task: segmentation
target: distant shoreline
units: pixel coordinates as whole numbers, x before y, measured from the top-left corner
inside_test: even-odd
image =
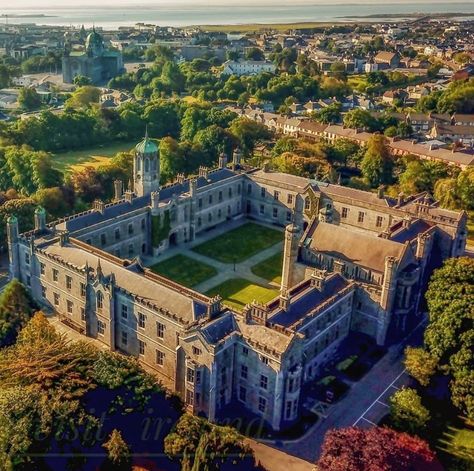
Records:
[[[474,17],[473,13],[460,12],[438,13],[425,13],[419,12],[417,13],[404,13],[380,14],[362,15],[358,16],[354,15],[340,16],[337,18],[346,19],[368,19],[389,18],[393,18],[393,19],[410,17],[419,18],[423,18],[425,17],[430,18],[443,19],[443,18],[447,19],[455,17]]]
[[[38,14],[0,14],[1,19],[2,18],[53,18],[58,17],[54,15]]]

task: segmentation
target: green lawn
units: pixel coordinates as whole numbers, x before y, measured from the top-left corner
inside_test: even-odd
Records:
[[[474,245],[474,211],[469,211],[468,214],[467,227],[468,231],[467,242],[468,245]]]
[[[53,163],[55,168],[63,172],[70,170],[79,170],[87,166],[91,166],[96,167],[105,163],[118,152],[122,152],[129,151],[136,145],[137,141],[127,141],[123,142],[116,142],[106,145],[86,149],[64,152],[53,154]]]
[[[273,256],[253,266],[251,270],[254,274],[271,282],[281,283],[282,265],[282,253],[280,252]]]
[[[246,223],[246,224],[193,248],[194,251],[205,256],[212,258],[224,263],[239,263],[263,250],[268,248],[283,240],[283,233],[279,231],[253,223]]]
[[[151,266],[150,269],[154,272],[188,287],[192,287],[216,275],[217,275],[217,270],[213,267],[201,262],[195,260],[183,255],[177,255],[169,259]]]
[[[474,430],[471,428],[465,428],[449,425],[439,441],[439,447],[444,453],[461,460],[465,462],[467,466],[471,465],[474,470]],[[464,469],[472,469],[467,467]]]
[[[222,297],[224,303],[238,310],[240,310],[247,304],[255,300],[261,303],[266,303],[273,299],[278,295],[278,291],[273,289],[269,289],[259,285],[256,285],[246,279],[234,278],[226,281],[207,292],[206,295],[210,296],[214,296],[218,294]]]

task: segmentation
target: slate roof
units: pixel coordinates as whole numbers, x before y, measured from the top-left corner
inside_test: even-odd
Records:
[[[403,227],[391,235],[390,240],[400,243],[404,243],[408,241],[411,241],[417,238],[418,234],[422,234],[429,230],[433,225],[423,220],[418,219],[412,223],[407,227]]]
[[[315,222],[308,232],[308,237],[304,243],[314,251],[343,261],[347,261],[366,268],[379,272],[383,272],[385,265],[385,257],[390,256],[400,259],[406,246],[388,239],[379,238],[374,235],[352,230],[337,225],[320,222]]]
[[[323,291],[321,291],[314,287],[310,287],[291,299],[289,309],[286,311],[279,309],[269,319],[272,323],[280,325],[285,327],[289,327],[312,312],[321,304],[336,295],[340,291],[348,286],[351,282],[345,279],[338,274],[334,274],[325,282]]]
[[[130,202],[123,200],[117,203],[106,205],[103,214],[98,211],[92,210],[85,213],[58,221],[57,226],[58,229],[66,229],[71,232],[74,232],[82,229],[126,214],[137,209],[144,208],[150,204],[150,196],[146,195],[142,197],[136,197]],[[228,168],[208,172],[208,179],[201,177],[197,177],[197,185],[198,189],[205,187],[210,184],[215,183],[232,177],[237,174]],[[185,180],[184,182],[166,186],[160,190],[160,201],[165,202],[171,199],[174,195],[178,196],[189,192],[189,180]]]
[[[201,330],[202,334],[210,344],[215,344],[236,330],[237,326],[233,316],[231,312],[228,312],[221,317],[206,324]]]
[[[100,261],[100,265],[104,276],[114,275],[117,286],[154,304],[160,308],[178,316],[186,322],[193,322],[207,311],[207,307],[204,303],[194,299],[186,293],[176,290],[152,280],[146,278],[143,274],[119,265],[101,256]],[[87,263],[95,272],[97,269],[99,258],[98,256],[81,248],[73,243],[69,243],[62,246],[58,243],[54,243],[44,248],[44,252],[83,269]]]

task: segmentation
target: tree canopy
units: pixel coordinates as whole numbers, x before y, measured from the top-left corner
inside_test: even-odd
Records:
[[[426,442],[417,437],[413,437],[405,433],[397,432],[388,428],[378,427],[363,429],[353,427],[342,429],[334,429],[326,433],[320,458],[317,463],[319,471],[378,471],[382,470],[413,471],[442,471],[441,466]]]

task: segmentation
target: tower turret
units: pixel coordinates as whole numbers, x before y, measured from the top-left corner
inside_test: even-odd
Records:
[[[46,212],[44,208],[40,207],[37,207],[34,213],[34,224],[35,232],[39,233],[43,233],[46,229]]]
[[[288,308],[289,300],[288,292],[292,285],[293,272],[294,266],[297,260],[298,253],[299,227],[293,224],[289,224],[285,230],[283,261],[282,274],[282,279],[280,293],[280,307],[285,310]]]
[[[135,148],[134,169],[134,190],[137,196],[142,196],[151,194],[151,192],[159,190],[160,169],[158,153],[159,149],[157,144],[153,140],[148,137],[148,132],[146,132],[145,137]]]
[[[8,218],[7,223],[7,234],[9,257],[9,270],[11,278],[19,278],[20,273],[19,256],[19,250],[18,243],[19,234],[18,221],[16,217],[12,215]]]

